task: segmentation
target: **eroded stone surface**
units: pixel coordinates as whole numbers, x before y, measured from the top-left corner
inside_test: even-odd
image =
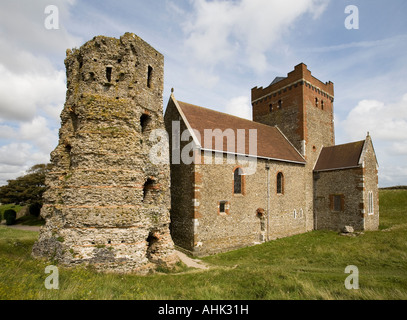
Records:
[[[97,36],[78,49],[68,50],[65,62],[67,73],[67,91],[65,105],[61,114],[61,124],[58,147],[50,155],[54,168],[47,178],[46,183],[49,188],[44,195],[44,205],[40,214],[46,219],[46,224],[41,230],[39,239],[33,248],[32,256],[52,258],[66,265],[85,263],[93,264],[97,269],[124,272],[147,271],[159,264],[170,266],[178,261],[169,231],[170,187],[169,163],[155,165],[150,161],[149,152],[153,144],[149,138],[153,129],[164,129],[162,109],[163,71],[163,56],[134,34],[127,33],[119,39]]]

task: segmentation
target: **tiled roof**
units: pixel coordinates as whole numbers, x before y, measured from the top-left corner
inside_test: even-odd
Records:
[[[272,85],[281,81],[287,78],[285,77],[276,77],[272,82],[270,85]]]
[[[314,171],[320,171],[340,169],[355,167],[359,166],[359,162],[361,155],[365,143],[365,139],[361,141],[328,147],[324,147],[322,150],[318,160],[314,169]]]
[[[304,159],[296,149],[291,144],[278,128],[269,126],[220,112],[179,101],[174,98],[190,126],[190,128],[198,131],[200,136],[197,137],[198,142],[203,149],[207,149],[226,152],[241,154],[243,150],[228,150],[227,139],[223,139],[223,145],[222,150],[218,150],[215,146],[215,140],[214,136],[209,144],[210,148],[205,148],[205,129],[212,129],[210,130],[220,129],[222,133],[232,129],[237,142],[240,132],[245,132],[245,147],[244,154],[258,157],[291,162],[301,163],[305,163]],[[250,129],[257,130],[257,154],[250,153],[249,145]]]

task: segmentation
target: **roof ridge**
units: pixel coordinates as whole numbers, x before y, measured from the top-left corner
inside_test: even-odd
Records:
[[[356,141],[347,143],[340,144],[338,145],[326,146],[322,147],[325,149],[329,148],[333,148],[343,146],[359,143],[360,143],[364,142],[363,143],[367,140],[360,140]]]
[[[272,160],[296,163],[304,165],[306,163],[305,159],[283,134],[279,128],[275,126],[271,126],[236,116],[223,112],[203,107],[193,104],[187,102],[179,101],[172,95],[171,96],[182,118],[185,122],[197,146],[203,149],[205,145],[204,140],[211,137],[205,137],[205,128],[214,130],[219,127],[222,130],[231,129],[240,136],[243,134],[235,130],[245,129],[245,152],[235,150],[231,153],[238,154],[243,154],[247,156]],[[252,130],[256,131],[256,153],[251,153],[250,143],[252,134],[249,132]],[[228,153],[229,152],[223,138],[223,133],[220,133],[223,141],[223,145],[222,149],[216,150],[212,147],[211,151],[216,151]],[[195,131],[200,132],[200,137],[194,135]]]
[[[186,102],[178,100],[176,100],[180,103],[187,104],[191,106],[207,110],[214,112],[219,113],[226,116],[231,117],[238,118],[236,119],[242,120],[261,126],[269,128],[278,129],[277,126],[272,126],[268,125],[258,122],[248,119],[244,118],[229,114],[225,112],[220,111],[209,108],[204,107],[193,104]]]

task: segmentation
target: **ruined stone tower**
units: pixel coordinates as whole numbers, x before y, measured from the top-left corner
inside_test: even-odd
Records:
[[[48,191],[44,194],[44,205],[40,214],[46,219],[46,224],[41,230],[38,242],[33,246],[33,257],[48,257],[67,265],[86,263],[94,265],[99,270],[126,272],[143,272],[153,268],[158,264],[171,265],[177,261],[169,231],[170,187],[169,163],[154,165],[149,156],[153,143],[149,138],[153,129],[164,129],[162,106],[163,76],[163,56],[140,38],[127,32],[119,39],[97,36],[79,49],[68,50],[65,62],[67,75],[67,87],[66,102],[61,115],[61,126],[58,145],[51,155],[54,168],[47,178]]]

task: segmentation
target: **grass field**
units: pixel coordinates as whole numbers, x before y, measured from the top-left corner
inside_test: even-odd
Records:
[[[88,268],[66,269],[59,266],[59,290],[47,290],[43,284],[47,276],[44,271],[49,263],[33,260],[30,256],[32,246],[39,234],[0,226],[0,299],[160,299],[164,300],[183,299],[187,300],[236,299],[250,300],[267,299],[366,299],[374,300],[407,299],[407,190],[381,190],[380,195],[380,206],[381,222],[379,231],[365,233],[356,237],[344,237],[335,232],[317,231],[282,239],[251,247],[203,258],[204,262],[210,265],[210,270],[190,269],[184,266],[179,268],[176,272],[153,274],[145,276],[129,275],[99,274]],[[347,265],[356,265],[359,271],[359,290],[346,290],[344,283],[349,274],[344,272]]]

